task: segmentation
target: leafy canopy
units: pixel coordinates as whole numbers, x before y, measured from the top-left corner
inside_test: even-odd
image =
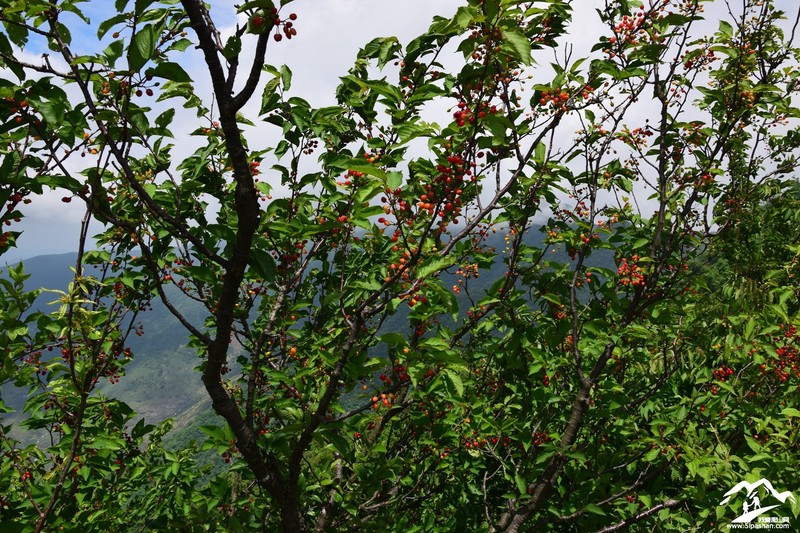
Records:
[[[767,478],[781,490],[798,490],[798,242],[785,229],[797,227],[798,75],[794,28],[769,0],[745,0],[724,13],[719,3],[671,0],[594,2],[593,36],[579,33],[571,1],[468,0],[408,44],[388,36],[366,43],[336,89],[337,106],[317,108],[292,93],[292,69],[268,64],[272,50],[304,37],[292,0],[207,5],[196,0],[116,2],[110,19],[89,23],[93,3],[0,0],[0,197],[5,205],[0,252],[16,245],[24,203],[51,188],[87,208],[73,282],[49,315],[32,308],[37,292],[25,292],[23,266],[10,268],[0,283],[0,379],[30,390],[23,427],[48,434],[47,445],[20,444],[1,426],[0,526],[21,530],[272,530],[515,531],[519,530],[614,531],[637,523],[642,530],[712,530],[736,517],[741,501],[720,506],[725,491],[743,479]],[[160,445],[170,425],[148,426],[123,403],[98,393],[98,383],[120,380],[132,355],[126,345],[153,299],[161,301],[191,335],[205,389],[225,426],[204,425],[203,449],[216,451],[231,466],[218,476],[202,471],[193,445],[171,452]],[[214,24],[224,10],[235,10],[239,23],[229,37]],[[202,307],[206,319],[197,321],[183,311],[186,300]],[[781,510],[796,521],[799,507],[788,502]],[[575,58],[571,41],[592,43]],[[100,224],[100,234],[90,237],[90,220]]]

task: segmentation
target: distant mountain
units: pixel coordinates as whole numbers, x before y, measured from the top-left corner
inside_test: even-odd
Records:
[[[103,393],[127,403],[150,423],[156,423],[168,417],[176,417],[176,429],[191,426],[200,412],[205,417],[210,406],[198,372],[192,371],[200,362],[194,350],[187,347],[188,335],[185,329],[158,299],[154,299],[151,310],[141,313],[139,317],[144,331],[144,336],[130,336],[128,344],[134,355],[133,360],[126,368],[124,377],[117,384],[104,383],[99,387]],[[33,257],[24,261],[26,271],[31,276],[26,282],[26,289],[47,288],[65,291],[72,280],[77,254],[71,253]],[[496,281],[503,278],[506,265],[498,259],[487,272],[482,272],[480,277],[469,279],[470,295],[477,302]],[[200,305],[183,297],[175,287],[167,287],[167,292],[181,312],[193,323],[202,323],[206,312]],[[384,331],[404,332],[409,328],[408,309],[402,306],[396,314],[388,318],[382,327]],[[26,392],[7,384],[0,389],[0,395],[11,408],[22,409]],[[505,231],[498,230],[486,237],[485,245],[494,247],[501,255],[506,245]],[[611,252],[601,251],[592,256],[590,264],[613,267]],[[525,239],[527,245],[541,247],[544,235],[536,229],[528,230]],[[48,304],[58,297],[54,293],[42,293],[35,306],[40,310],[48,311]],[[548,251],[546,261],[570,262],[563,249],[552,253]],[[447,288],[457,283],[458,276],[443,273],[443,282]],[[457,298],[463,312],[470,305],[466,293],[462,292]],[[13,415],[4,419],[13,422]],[[0,267],[0,275],[6,270]]]
[[[73,278],[73,272],[69,267],[75,267],[77,257],[76,253],[36,256],[22,261],[26,273],[30,275],[25,284],[25,289],[29,291],[39,288],[55,289],[65,291]],[[38,298],[35,306],[37,310],[46,311],[48,302],[55,300],[56,295],[45,293]],[[21,262],[17,261],[9,264],[15,267]],[[4,275],[6,271],[5,264],[0,270]]]

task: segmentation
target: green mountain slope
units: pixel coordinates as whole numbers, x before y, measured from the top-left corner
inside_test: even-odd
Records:
[[[103,382],[99,388],[102,393],[125,402],[150,423],[156,423],[170,417],[182,418],[181,413],[208,401],[198,373],[192,371],[200,362],[194,350],[187,347],[188,335],[178,321],[160,301],[154,301],[151,309],[140,313],[138,319],[144,332],[141,336],[131,335],[128,344],[133,353],[133,361],[125,368],[125,374],[118,383]],[[76,254],[61,254],[35,257],[24,261],[26,270],[30,275],[25,284],[27,290],[43,288],[65,291],[72,280],[73,272],[69,269],[75,265]],[[175,289],[167,291],[181,312],[194,322],[203,322],[203,311],[196,303],[180,298],[180,293]],[[26,391],[15,387],[12,383],[5,383],[0,390],[3,401],[10,407],[20,411],[26,399]],[[45,291],[37,300],[35,307],[42,311],[54,311],[56,307],[49,304],[59,296]],[[5,421],[13,424],[15,437],[26,441],[35,440],[37,436],[21,434],[23,430],[13,423],[22,415],[18,412],[4,416]]]
[[[184,328],[160,301],[154,300],[151,309],[139,314],[144,335],[130,337],[129,344],[134,356],[120,381],[113,384],[107,382],[100,385],[100,392],[125,402],[149,423],[156,423],[171,417],[175,419],[173,437],[181,441],[188,439],[193,440],[200,435],[194,427],[200,417],[206,425],[217,419],[211,412],[210,405],[198,373],[193,370],[200,362],[194,350],[187,346],[188,336]],[[76,258],[75,253],[34,257],[24,262],[30,277],[26,283],[26,289],[45,288],[65,290],[72,279],[72,271]],[[503,262],[497,261],[479,277],[468,280],[468,289],[456,296],[462,314],[473,302],[478,301],[494,283],[503,278],[506,266]],[[179,310],[193,323],[202,323],[205,314],[200,305],[183,297],[175,287],[167,287],[167,293]],[[383,327],[384,331],[406,332],[409,328],[408,309],[403,306],[398,313],[388,318]],[[25,400],[25,392],[6,383],[0,390],[3,399],[10,407],[20,410]],[[505,232],[498,231],[487,236],[485,244],[501,251],[505,246]],[[543,234],[534,228],[525,235],[526,245],[537,247],[542,246]],[[49,305],[57,296],[51,293],[43,293],[38,300],[36,307],[48,311]],[[546,260],[559,262],[570,261],[563,249],[546,253]],[[593,256],[590,262],[609,267],[613,265],[610,254]],[[443,281],[446,288],[458,283],[458,276],[444,273]],[[12,414],[4,419],[13,423],[16,415]],[[15,435],[24,439],[24,435]]]

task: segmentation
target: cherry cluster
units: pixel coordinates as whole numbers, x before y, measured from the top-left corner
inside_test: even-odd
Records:
[[[14,121],[17,124],[21,124],[29,119],[29,115],[28,111],[29,107],[28,101],[24,99],[20,100],[16,100],[14,97],[8,96],[4,98],[4,99],[10,107],[10,113],[15,114]]]
[[[625,287],[631,286],[636,287],[643,286],[645,283],[645,276],[641,267],[636,263],[640,260],[640,256],[634,254],[631,258],[632,263],[629,263],[627,259],[623,257],[618,268],[619,284]]]
[[[411,251],[407,249],[404,249],[397,260],[389,264],[390,271],[385,278],[385,282],[389,282],[399,271],[400,275],[400,279],[409,283],[410,279],[409,270],[407,264],[411,257]],[[394,245],[391,250],[397,253],[400,249],[399,245]],[[394,232],[393,241],[398,236],[398,232]]]
[[[14,222],[20,222],[20,218],[14,214],[15,211],[20,202],[27,204],[31,203],[31,199],[27,197],[28,191],[20,190],[11,194],[6,205],[6,211],[3,218],[7,218],[4,222],[5,226],[9,226]],[[4,232],[0,237],[0,247],[4,247],[8,242],[12,235],[10,232]]]
[[[725,382],[727,378],[728,378],[734,374],[733,368],[724,366],[720,366],[720,367],[714,370],[713,374],[716,379],[722,382]]]
[[[545,431],[535,431],[532,436],[532,443],[534,447],[540,446],[541,445],[552,441],[552,437]]]
[[[460,294],[462,286],[466,280],[479,277],[479,265],[476,263],[469,263],[457,270],[455,274],[458,278],[457,283],[452,289],[455,294]]]
[[[250,19],[250,23],[254,31],[258,33],[262,33],[268,29],[268,24],[270,19],[277,30],[273,37],[276,42],[280,42],[284,36],[289,39],[297,35],[297,31],[294,27],[294,21],[298,20],[297,14],[293,13],[289,15],[286,19],[281,19],[279,15],[278,9],[273,7],[268,13],[261,11],[254,14]]]
[[[137,83],[137,88],[134,94],[138,97],[142,97],[144,93],[149,97],[154,96],[154,92],[153,87],[157,87],[161,84],[158,82],[152,82],[153,76],[148,73],[144,78]],[[144,91],[141,89],[144,88]]]
[[[497,114],[499,111],[497,107],[486,102],[479,102],[472,110],[464,100],[460,100],[457,105],[457,110],[453,113],[453,117],[458,127],[463,127],[467,124],[475,124],[476,120],[484,118],[487,114]]]
[[[549,105],[555,109],[559,109],[562,111],[566,111],[566,103],[570,97],[569,93],[559,88],[542,91],[538,102],[540,106],[545,106]]]
[[[489,438],[490,444],[496,445],[500,444],[504,447],[507,447],[512,444],[511,440],[508,436],[504,436],[493,436]]]
[[[709,48],[686,51],[680,58],[686,70],[696,69],[699,71],[708,70],[711,64],[718,59],[713,50]]]
[[[477,25],[474,25],[470,34],[466,39],[477,42],[475,48],[471,56],[474,61],[487,65],[498,50],[503,41],[503,34],[501,28],[485,23]]]
[[[487,443],[487,439],[484,437],[475,437],[471,438],[467,438],[463,440],[462,446],[468,450],[475,449],[479,449],[485,447]]]
[[[37,375],[44,376],[46,375],[48,370],[43,364],[40,358],[41,358],[42,353],[41,351],[37,351],[23,358],[23,360],[25,363],[35,367],[35,372]]]
[[[775,339],[777,344],[783,344],[775,349],[778,357],[771,365],[761,364],[761,370],[762,374],[771,376],[773,384],[784,383],[788,381],[793,375],[800,380],[800,352],[797,345],[800,344],[800,336],[797,335],[797,327],[791,324],[783,324],[780,326],[781,334]]]
[[[352,185],[354,180],[357,180],[363,177],[363,172],[350,169],[345,174],[343,180],[337,181],[337,185],[343,187],[348,187]]]
[[[8,244],[12,236],[12,232],[3,232],[0,236],[0,249],[5,248]]]
[[[396,397],[394,393],[390,392],[391,393],[381,393],[380,395],[376,395],[371,398],[372,402],[372,408],[375,410],[379,409],[381,404],[385,407],[389,407],[392,403]]]
[[[613,27],[614,35],[609,38],[609,43],[612,45],[621,44],[619,45],[629,44],[633,45],[638,44],[641,40],[645,38],[647,34],[644,28],[645,16],[645,8],[643,4],[634,16],[624,15],[622,19]],[[609,49],[606,53],[611,53]]]
[[[557,304],[548,301],[546,304],[548,307],[551,315],[558,321],[567,319],[568,317],[566,306],[563,304]]]
[[[282,27],[283,35],[285,35],[287,39],[291,39],[292,37],[297,35],[297,31],[294,27],[293,22],[297,19],[297,15],[295,13],[291,13],[287,19],[283,20],[276,17],[275,21],[276,27]],[[282,36],[279,32],[274,35],[274,40],[279,43],[282,39]]]
[[[96,347],[86,344],[76,343],[72,345],[62,344],[60,351],[62,360],[68,365],[72,366],[77,358],[86,356],[91,357],[95,363],[94,374],[91,380],[93,386],[103,377],[108,378],[111,384],[118,383],[125,363],[134,357],[130,348],[125,346],[119,338],[112,343],[110,353],[103,350],[95,352]],[[136,335],[144,334],[139,323],[133,330]],[[67,339],[61,338],[57,343],[65,343]],[[48,351],[53,351],[53,346],[48,346]]]
[[[629,146],[636,148],[641,148],[647,146],[647,138],[653,136],[654,132],[648,127],[644,128],[638,127],[631,130],[625,129],[617,134],[616,138],[620,140]]]
[[[393,369],[396,376],[399,381],[404,383],[409,381],[410,378],[407,372],[407,367],[404,365],[394,365]],[[391,378],[386,380],[381,380],[387,383],[391,383]]]

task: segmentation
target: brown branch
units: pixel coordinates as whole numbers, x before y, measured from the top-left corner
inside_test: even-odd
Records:
[[[620,530],[640,521],[662,510],[676,507],[682,504],[682,502],[674,499],[668,499],[631,517],[616,524],[599,529],[594,533],[608,533]]]
[[[221,370],[226,362],[233,329],[234,313],[239,291],[249,259],[254,235],[258,227],[260,215],[258,195],[249,165],[248,156],[236,118],[236,108],[227,88],[226,76],[220,60],[219,51],[204,3],[198,0],[181,0],[206,62],[220,113],[220,122],[235,181],[234,204],[238,219],[233,249],[226,267],[215,319],[216,333],[212,343],[208,345],[208,354],[202,379],[216,412],[227,421],[236,438],[238,448],[260,486],[266,489],[276,500],[281,512],[282,527],[287,531],[304,531],[306,527],[300,508],[296,482],[284,480],[276,458],[271,453],[264,457],[258,445],[255,432],[242,415],[236,402],[228,393],[221,379]]]
[[[250,72],[245,84],[241,91],[232,98],[232,106],[237,111],[243,107],[251,98],[260,80],[270,34],[269,32],[264,32],[258,36],[255,52],[255,56],[252,63]]]
[[[56,70],[49,65],[49,62],[45,61],[46,66],[38,65],[20,60],[15,57],[7,55],[6,53],[0,52],[0,56],[6,64],[14,64],[23,68],[46,74],[50,74],[62,79],[73,80],[77,79],[73,74],[61,72]]]
[[[202,342],[206,344],[211,343],[211,338],[196,327],[178,310],[169,298],[157,277],[159,269],[150,249],[141,239],[140,245],[144,259],[148,266],[148,268],[155,277],[155,287],[161,301],[170,312],[181,324],[187,331],[196,337]]]

